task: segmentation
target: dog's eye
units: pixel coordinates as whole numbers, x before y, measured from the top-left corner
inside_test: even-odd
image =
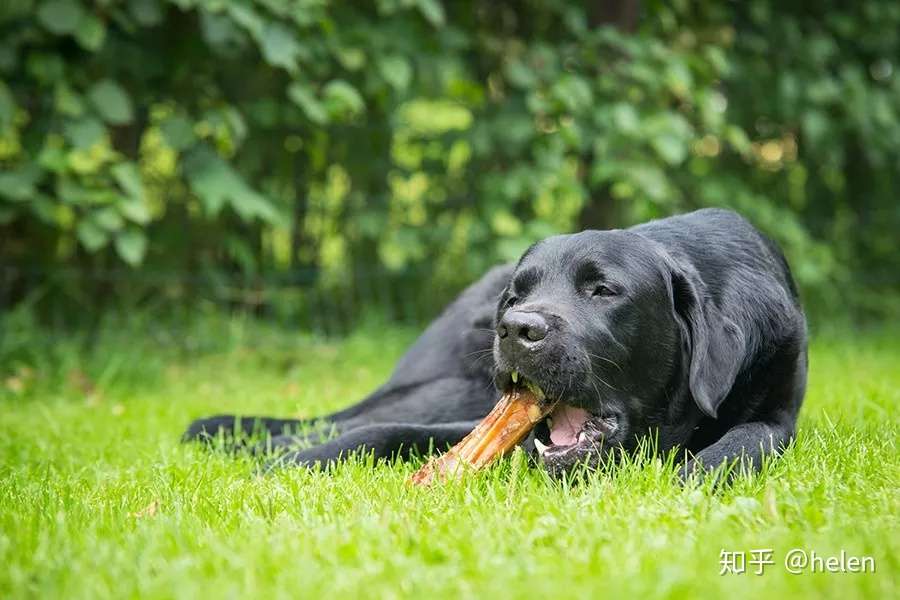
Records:
[[[604,284],[599,284],[594,287],[592,294],[593,297],[601,297],[616,296],[616,291],[612,288]]]
[[[514,296],[509,296],[505,302],[504,304],[504,308],[509,308],[515,305],[518,301],[518,297]]]

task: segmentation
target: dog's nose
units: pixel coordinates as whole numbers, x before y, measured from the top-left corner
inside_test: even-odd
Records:
[[[549,330],[548,322],[540,313],[532,312],[509,311],[503,317],[497,327],[497,333],[501,340],[509,342],[521,343],[527,346],[545,339]]]

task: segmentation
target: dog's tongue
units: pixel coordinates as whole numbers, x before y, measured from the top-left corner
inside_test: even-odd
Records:
[[[590,416],[588,412],[583,409],[565,404],[560,402],[553,411],[550,416],[551,423],[550,432],[550,438],[552,443],[556,445],[567,446],[577,443],[577,437],[583,426]]]

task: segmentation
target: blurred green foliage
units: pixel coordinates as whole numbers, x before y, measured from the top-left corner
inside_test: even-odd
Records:
[[[210,272],[262,278],[308,272],[307,284],[339,287],[378,265],[385,282],[412,272],[422,290],[459,286],[496,262],[514,259],[535,239],[574,229],[614,227],[708,205],[736,208],[783,244],[808,299],[818,305],[884,312],[898,291],[900,124],[900,3],[871,0],[820,3],[813,12],[800,2],[612,2],[637,11],[634,28],[596,16],[592,2],[385,0],[336,4],[318,0],[6,0],[0,13],[0,262],[32,270],[60,266],[83,274],[125,265],[140,272]],[[92,293],[85,278],[70,277],[52,293],[63,296]],[[28,296],[34,281],[13,270],[7,279],[14,299]]]

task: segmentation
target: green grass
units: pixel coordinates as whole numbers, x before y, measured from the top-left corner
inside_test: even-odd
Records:
[[[796,444],[758,478],[742,479],[724,490],[676,485],[671,465],[649,459],[592,476],[578,486],[554,482],[516,456],[483,474],[428,489],[411,488],[404,482],[416,465],[351,463],[325,474],[288,470],[264,477],[254,475],[251,462],[177,443],[179,433],[192,418],[220,412],[311,416],[353,402],[384,379],[414,332],[372,327],[342,342],[327,342],[238,322],[217,323],[173,337],[153,333],[152,324],[136,332],[107,330],[89,353],[74,339],[32,338],[28,328],[10,329],[3,341],[0,390],[0,597],[124,598],[129,597],[368,597],[587,598],[816,596],[890,598],[898,596],[900,463],[896,446],[900,400],[900,339],[896,331],[825,336],[813,342],[809,391]],[[874,557],[875,574],[787,573],[781,563],[790,548]],[[720,550],[745,551],[772,548],[774,564],[762,575],[719,575]]]

